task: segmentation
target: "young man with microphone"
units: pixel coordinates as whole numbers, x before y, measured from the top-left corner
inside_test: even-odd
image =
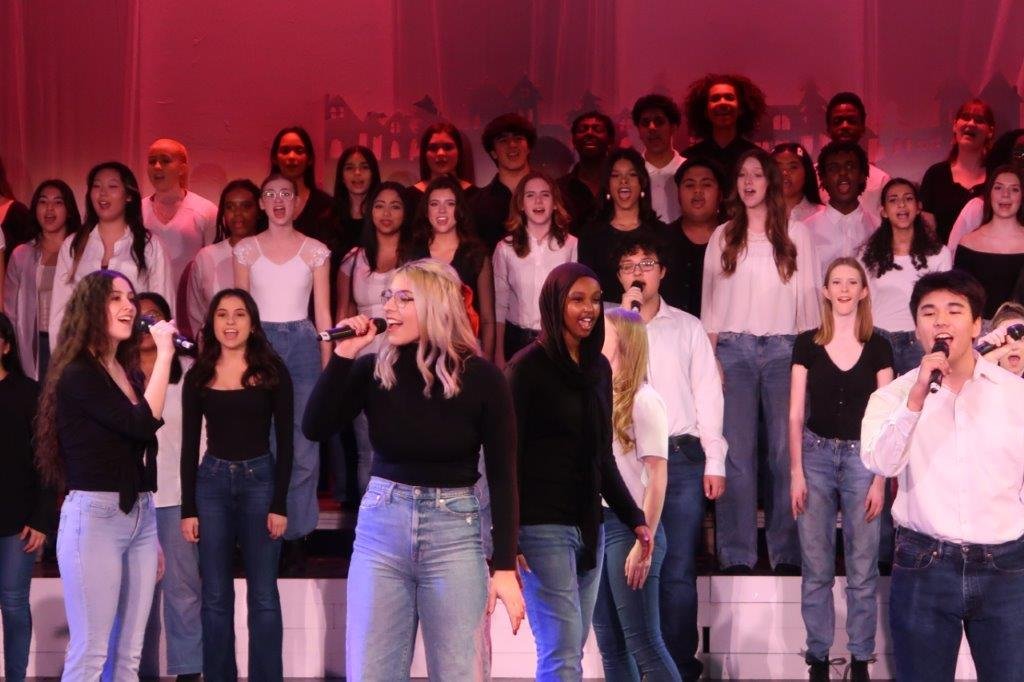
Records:
[[[660,574],[660,610],[663,639],[684,680],[698,680],[703,667],[695,655],[698,647],[696,572],[696,554],[700,539],[706,499],[717,500],[725,490],[725,465],[727,445],[722,433],[724,403],[720,373],[706,332],[697,317],[666,304],[659,291],[667,270],[663,244],[655,237],[640,233],[624,238],[610,256],[618,265],[618,279],[625,291],[620,305],[638,311],[645,323],[649,345],[648,381],[666,404],[669,430],[668,484],[661,519],[666,535],[667,551]]]
[[[889,608],[896,680],[953,681],[962,633],[966,632],[979,680],[1024,680],[1024,634],[1019,621],[1024,605],[1024,381],[978,356],[972,344],[980,332],[985,292],[971,275],[955,270],[924,275],[915,285],[910,304],[919,341],[932,352],[924,356],[918,369],[909,372],[872,394],[862,424],[862,461],[875,474],[898,478],[899,490],[892,509],[898,527]],[[935,346],[948,345],[948,356]],[[935,382],[941,384],[934,393],[929,390]]]

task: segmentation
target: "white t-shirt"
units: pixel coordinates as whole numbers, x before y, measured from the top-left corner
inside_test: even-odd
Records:
[[[916,270],[910,255],[894,256],[894,262],[903,269],[897,270],[889,270],[879,278],[874,277],[868,270],[868,280],[871,297],[873,322],[875,327],[891,332],[914,331],[915,326],[909,306],[910,298],[914,285],[921,276],[930,272],[940,272],[952,269],[952,257],[948,248],[943,246],[938,254],[927,258],[925,269]]]
[[[766,235],[748,235],[746,250],[738,255],[736,269],[727,277],[721,265],[722,243],[727,222],[718,226],[710,238],[704,260],[701,321],[708,333],[732,332],[756,335],[792,335],[818,326],[820,313],[818,299],[820,272],[809,230],[802,222],[789,221],[788,233],[796,248],[796,270],[787,282],[783,282],[776,266],[773,248]]]
[[[539,296],[542,285],[550,272],[561,263],[578,261],[578,242],[575,236],[569,234],[561,247],[553,237],[547,237],[539,241],[530,240],[530,252],[521,259],[516,253],[509,239],[502,240],[495,248],[493,259],[496,322],[501,323],[511,323],[523,329],[539,331],[541,327]]]
[[[203,246],[213,243],[215,238],[217,209],[215,204],[195,193],[187,191],[176,213],[168,223],[163,223],[156,215],[154,209],[153,195],[147,196],[142,203],[143,222],[148,229],[161,238],[171,263],[172,274],[175,287],[179,283],[186,266],[196,255]]]
[[[662,221],[666,223],[672,222],[682,214],[678,196],[678,189],[674,179],[675,173],[686,159],[673,149],[673,157],[668,164],[661,168],[657,168],[645,160],[645,166],[650,178],[652,208]]]
[[[668,458],[668,419],[665,405],[661,397],[649,384],[645,383],[638,390],[635,397],[632,412],[633,422],[631,431],[635,446],[628,450],[623,450],[622,446],[613,433],[613,454],[620,473],[635,503],[642,507],[643,497],[648,481],[642,458],[649,457]]]

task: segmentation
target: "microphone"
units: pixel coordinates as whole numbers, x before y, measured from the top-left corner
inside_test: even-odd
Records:
[[[1006,330],[1006,335],[1013,340],[1021,340],[1024,336],[1024,324],[1017,323],[1019,324],[1010,325]],[[974,348],[979,354],[984,355],[999,347],[998,345],[990,343],[981,343]]]
[[[943,373],[938,369],[934,369],[931,373],[929,384],[929,392],[933,394],[938,391],[943,379]],[[942,352],[947,358],[949,355],[949,344],[944,340],[939,339],[933,345],[931,353]]]
[[[173,336],[173,343],[176,348],[183,353],[188,354],[194,353],[196,348],[195,342],[182,335],[175,333]],[[143,332],[148,332],[150,328],[156,324],[157,320],[151,316],[147,315],[140,315],[137,319],[137,328]]]
[[[347,324],[337,327],[321,331],[317,334],[322,341],[331,341],[342,340],[359,335],[355,329]],[[370,321],[378,334],[382,333],[387,330],[388,324],[386,320],[382,318],[372,318]]]
[[[635,280],[631,283],[630,288],[634,287],[638,288],[643,292],[646,283],[641,280]],[[630,309],[635,312],[640,312],[642,307],[641,302],[633,300],[630,304]]]

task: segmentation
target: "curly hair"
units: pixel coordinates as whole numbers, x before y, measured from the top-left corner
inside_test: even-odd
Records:
[[[782,177],[777,165],[763,149],[756,149],[743,153],[737,161],[733,178],[733,187],[727,200],[728,211],[731,218],[725,228],[723,235],[724,244],[721,259],[723,271],[727,277],[736,271],[740,254],[746,252],[748,228],[748,215],[738,190],[738,178],[746,159],[754,158],[759,162],[767,180],[765,202],[767,206],[766,235],[773,248],[774,258],[782,282],[788,282],[796,270],[796,248],[789,236],[785,205],[782,193]]]
[[[56,425],[57,389],[64,372],[73,361],[82,360],[99,364],[101,358],[107,354],[111,343],[108,327],[108,301],[116,278],[124,279],[134,296],[134,287],[124,274],[112,270],[98,270],[87,275],[78,282],[65,309],[54,353],[51,359],[41,394],[35,425],[35,457],[37,466],[45,482],[58,489],[63,489],[65,477],[65,463],[60,455]],[[133,386],[141,393],[143,379],[139,364],[139,343],[142,332],[136,325],[128,339],[119,342],[115,351],[115,358],[124,369]],[[139,308],[135,302],[137,318]]]
[[[250,318],[251,330],[246,342],[245,353],[246,369],[242,377],[242,386],[257,386],[268,389],[273,389],[279,384],[281,371],[285,371],[283,362],[274,349],[267,338],[261,324],[258,307],[250,293],[241,288],[227,288],[216,293],[211,300],[206,317],[200,332],[199,346],[200,350],[195,363],[186,375],[185,382],[203,390],[216,376],[216,364],[222,353],[221,343],[215,337],[213,320],[222,300],[228,297],[235,297],[242,301]]]
[[[734,88],[738,96],[739,114],[737,121],[737,130],[740,135],[747,136],[756,130],[767,109],[765,93],[751,80],[745,76],[734,74],[717,74],[711,73],[693,82],[689,87],[684,103],[684,108],[691,133],[700,138],[711,137],[712,125],[707,113],[709,91],[713,85],[728,84]]]
[[[891,270],[901,270],[902,266],[895,263],[893,251],[893,227],[889,218],[883,217],[880,226],[875,230],[864,244],[861,256],[866,269],[874,278],[879,278]],[[912,227],[913,232],[910,250],[911,261],[915,270],[924,270],[927,266],[927,257],[938,254],[943,246],[933,237],[930,229],[919,210]],[[901,177],[893,178],[884,185],[881,195],[883,207],[890,191],[899,185],[910,189],[916,202],[920,203],[919,188],[911,181]]]
[[[569,233],[568,227],[571,222],[571,217],[566,209],[558,184],[543,172],[534,170],[523,177],[517,185],[510,203],[509,217],[505,224],[514,251],[518,257],[525,258],[530,252],[530,245],[529,236],[526,229],[527,219],[523,208],[526,184],[531,180],[536,179],[543,180],[548,186],[552,196],[553,204],[553,211],[549,236],[554,238],[560,248],[564,245]]]
[[[132,171],[125,164],[115,161],[108,161],[95,166],[88,172],[86,192],[86,216],[82,229],[75,234],[71,244],[71,252],[73,264],[68,275],[69,281],[73,281],[90,234],[99,222],[99,217],[90,195],[93,184],[99,173],[105,170],[113,170],[118,174],[127,195],[124,216],[124,220],[131,234],[132,240],[131,253],[141,276],[148,271],[145,254],[145,249],[151,239],[151,233],[144,225],[142,217],[142,197],[138,182]]]

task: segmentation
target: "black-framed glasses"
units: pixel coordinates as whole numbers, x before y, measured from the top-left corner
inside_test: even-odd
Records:
[[[406,290],[394,290],[386,289],[382,291],[380,296],[382,305],[386,305],[394,297],[396,308],[400,310],[404,309],[407,304],[414,301],[413,292]]]
[[[638,271],[645,273],[650,272],[660,265],[659,261],[648,258],[635,263],[626,262],[619,264],[618,269],[619,273],[624,274],[632,274]]]

